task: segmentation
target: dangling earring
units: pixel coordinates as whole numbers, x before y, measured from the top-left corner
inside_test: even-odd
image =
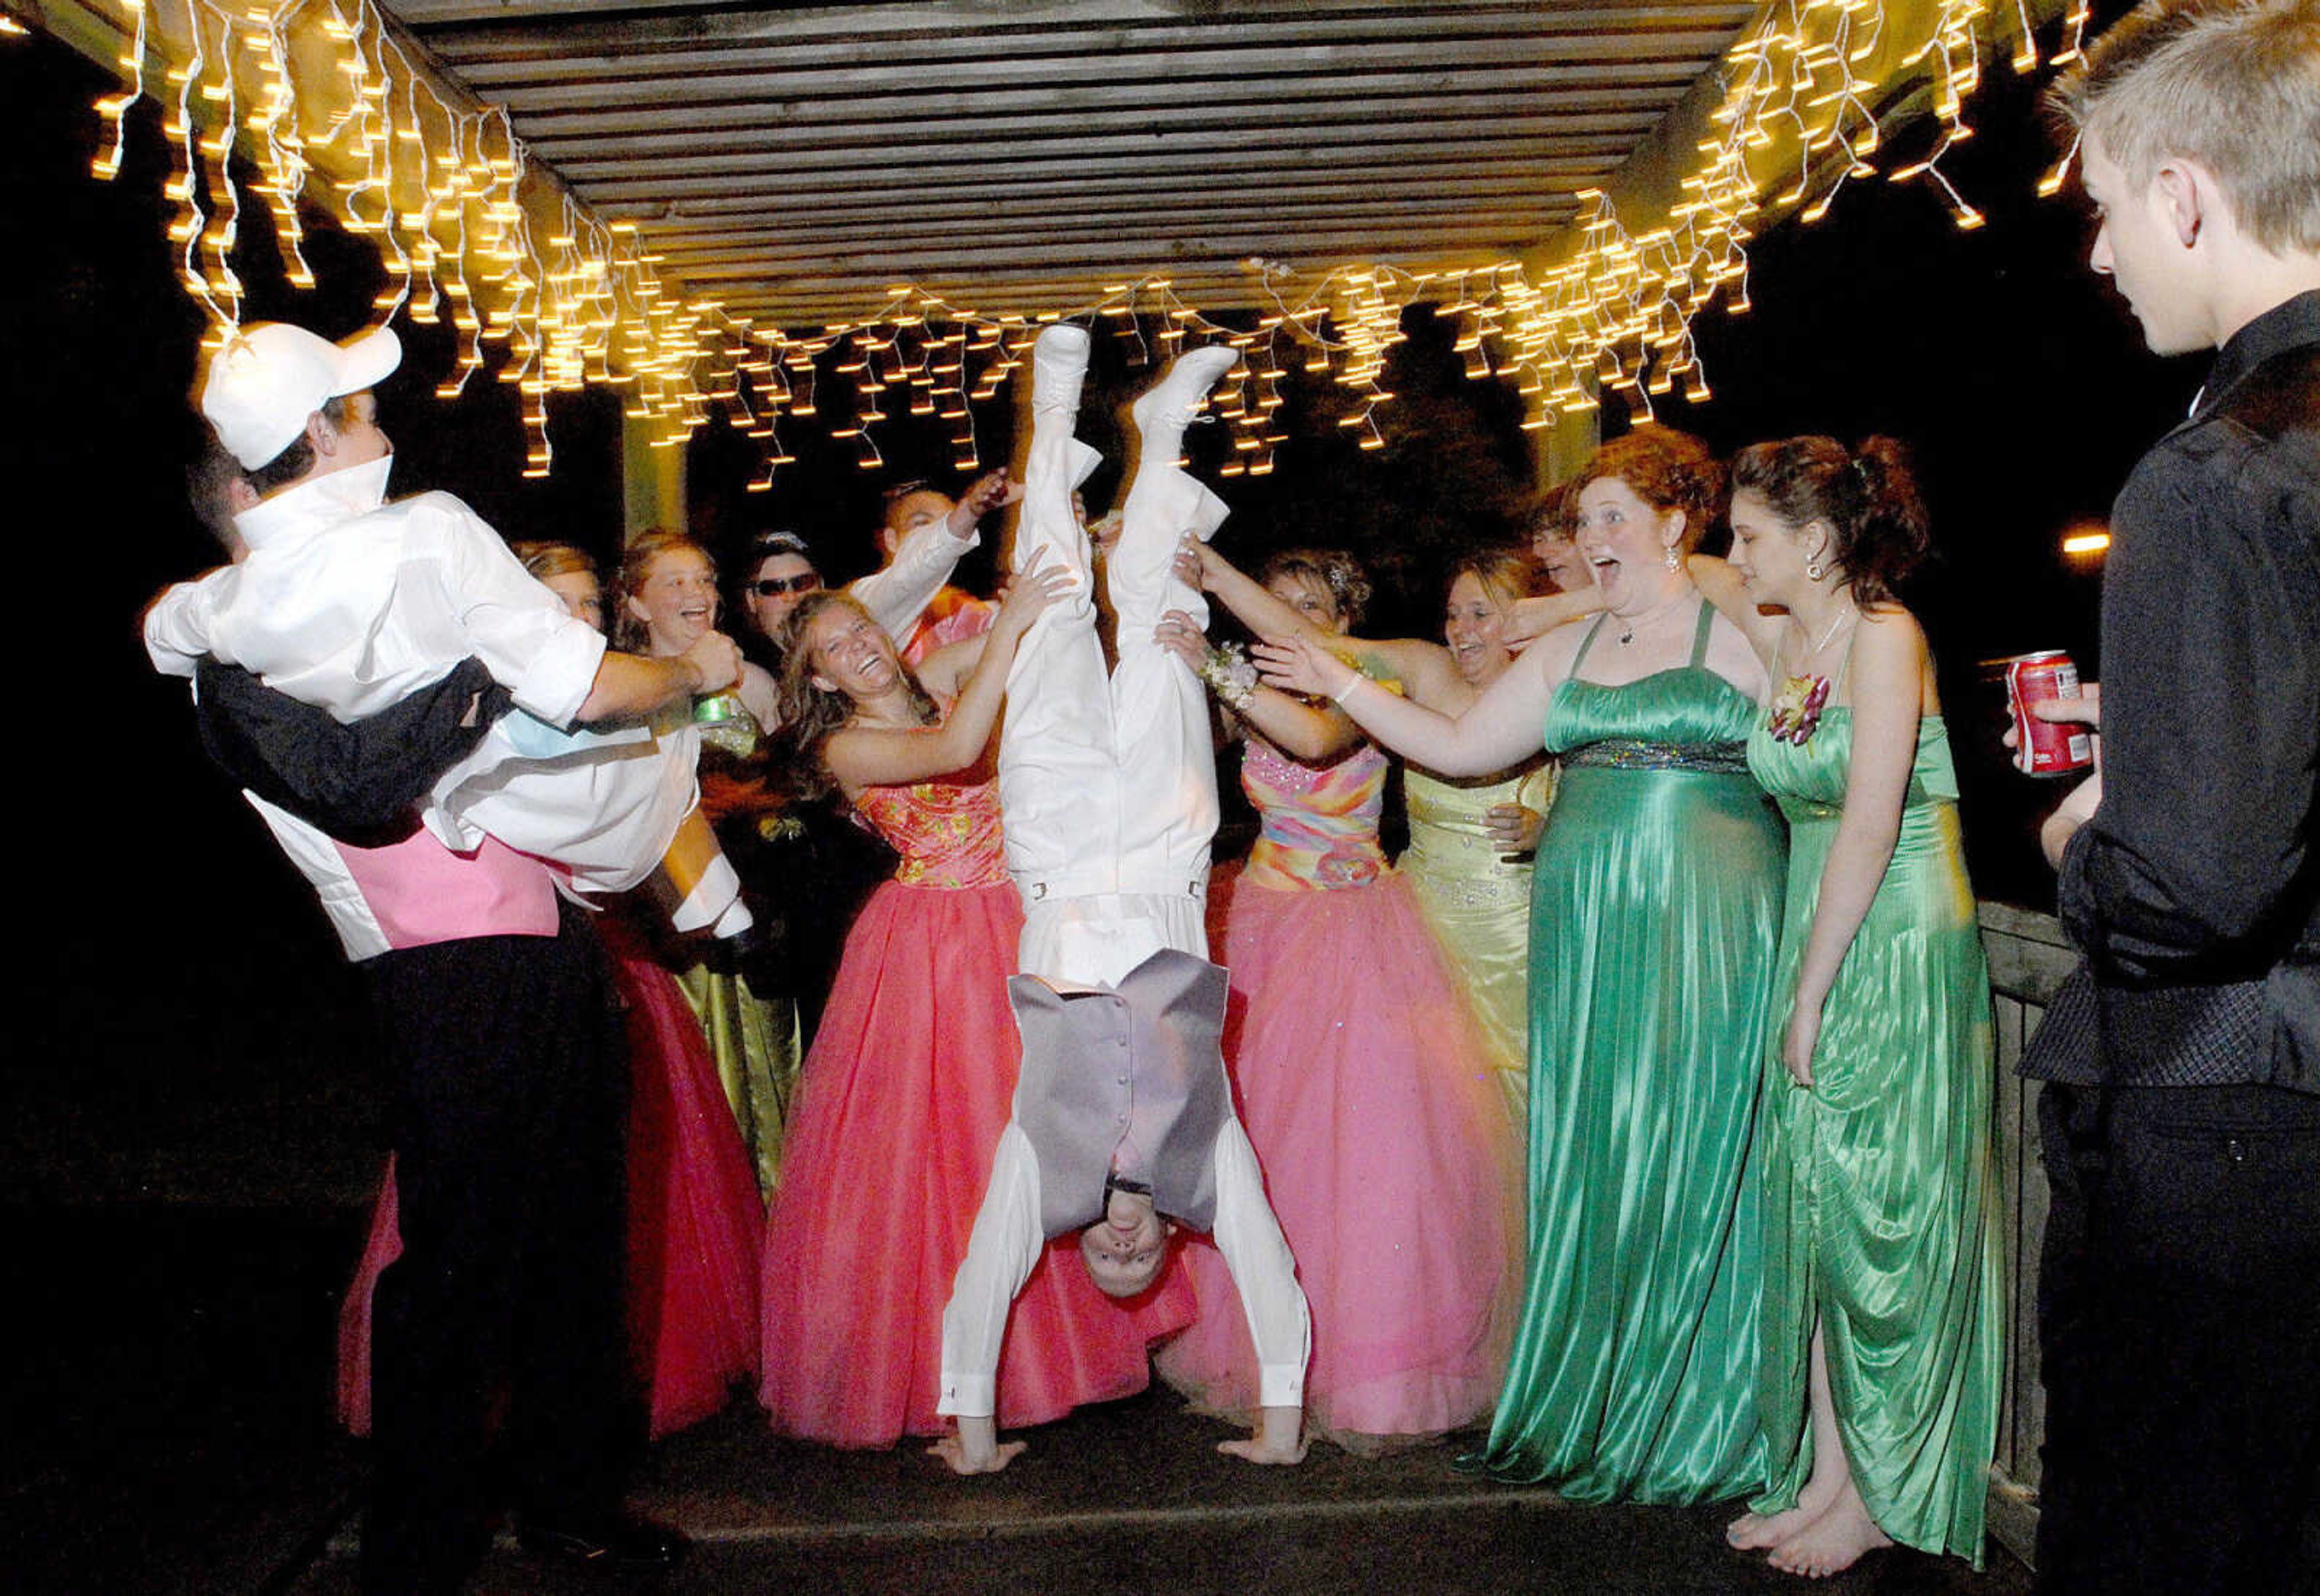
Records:
[[[1805,567],[1805,573],[1809,580],[1816,582],[1820,581],[1826,574],[1826,568],[1817,557],[1808,560]]]
[[[1681,568],[1681,558],[1675,546],[1666,546],[1664,556],[1664,566],[1669,572],[1675,572]]]

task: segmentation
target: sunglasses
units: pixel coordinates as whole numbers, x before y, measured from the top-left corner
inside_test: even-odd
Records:
[[[745,590],[759,598],[807,593],[819,590],[823,584],[819,574],[807,573],[786,577],[764,578],[745,584]]]

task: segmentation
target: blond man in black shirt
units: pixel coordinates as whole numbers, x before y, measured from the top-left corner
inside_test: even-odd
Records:
[[[2045,1080],[2041,1128],[2053,1200],[2039,1297],[2048,1410],[2037,1563],[2045,1591],[2274,1592],[2311,1588],[2320,1542],[2320,8],[2310,0],[2153,0],[2117,24],[2055,89],[2054,106],[2080,135],[2084,186],[2098,222],[2089,264],[2122,293],[2154,352],[2219,351],[2189,417],[2141,460],[2116,501],[2102,604],[2100,773],[2068,795],[2043,829],[2065,924],[2087,957],[2025,1056],[2024,1073]]]

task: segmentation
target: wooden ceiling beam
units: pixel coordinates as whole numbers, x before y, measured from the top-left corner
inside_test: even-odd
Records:
[[[1600,177],[1600,165],[1590,161],[1576,172],[1541,175],[1536,168],[1496,174],[1391,174],[1388,177],[1342,177],[1333,172],[1235,174],[1200,185],[1201,198],[1225,204],[1225,195],[1237,195],[1251,204],[1326,204],[1333,200],[1362,202],[1468,197],[1478,204],[1511,200],[1555,200]],[[1088,206],[1111,202],[1148,202],[1148,183],[1134,174],[1083,174],[997,189],[984,182],[920,183],[908,188],[869,188],[859,195],[829,189],[811,196],[814,206],[850,206],[907,219],[917,215],[917,205],[975,202],[990,218],[1003,218],[1016,206]],[[639,226],[681,227],[698,219],[790,213],[785,197],[757,183],[734,183],[722,192],[673,200],[652,194],[640,200],[594,200],[588,206],[608,221],[636,221]]]
[[[1257,91],[1310,98],[1383,93],[1517,91],[1553,84],[1617,87],[1637,71],[1696,73],[1700,59],[1715,57],[1726,41],[1722,34],[1663,39],[1581,41],[1548,59],[1510,62],[1502,55],[1468,64],[1433,64],[1358,51],[1294,52],[1312,59],[1254,60],[1230,52],[1203,51],[1155,59],[1148,75],[1138,79],[1117,59],[1101,54],[1043,63],[1033,86],[1013,74],[986,86],[962,90],[951,84],[917,86],[918,104],[994,111],[1110,107],[1134,95],[1149,103],[1181,103],[1214,86],[1238,97]],[[890,70],[865,77],[810,68],[787,70],[674,68],[666,73],[637,71],[634,62],[614,62],[617,71],[510,76],[477,62],[460,72],[478,95],[516,113],[651,103],[671,106],[722,101],[780,106],[794,102],[893,96],[899,80]]]
[[[1618,141],[1514,141],[1472,149],[1447,149],[1445,142],[1379,144],[1355,151],[1304,148],[1208,152],[1181,159],[1162,155],[1141,159],[1129,170],[1114,169],[1102,179],[1130,194],[1147,185],[1163,185],[1155,199],[1166,198],[1166,184],[1189,184],[1209,188],[1218,177],[1257,176],[1259,192],[1294,188],[1308,177],[1328,182],[1364,177],[1389,179],[1426,172],[1444,176],[1534,177],[1543,187],[1560,178],[1586,184],[1616,162],[1624,147]],[[573,187],[593,204],[626,201],[674,202],[702,196],[762,192],[769,198],[855,194],[879,195],[908,183],[930,187],[1031,188],[1089,177],[1084,161],[1027,159],[986,163],[964,159],[944,163],[889,167],[865,159],[814,169],[575,183]]]
[[[1193,102],[1122,106],[1119,115],[1092,130],[1083,112],[1048,106],[1000,113],[969,98],[950,108],[921,97],[895,96],[889,106],[817,101],[781,107],[744,104],[687,108],[682,118],[661,104],[613,112],[534,113],[523,119],[523,138],[542,157],[784,147],[821,148],[831,142],[871,137],[924,137],[932,130],[960,138],[1056,137],[1168,138],[1262,127],[1381,127],[1416,120],[1440,126],[1475,122],[1548,128],[1577,117],[1616,116],[1636,125],[1651,122],[1690,85],[1690,74],[1672,68],[1663,82],[1629,81],[1615,87],[1534,86],[1508,92],[1445,93],[1436,88],[1318,100],[1210,95]]]
[[[556,160],[556,168],[575,185],[753,176],[777,178],[835,163],[865,171],[898,174],[958,164],[965,155],[983,170],[1001,171],[1024,163],[1185,171],[1209,162],[1225,170],[1279,161],[1283,150],[1282,130],[1254,130],[1239,133],[1156,141],[1134,135],[1001,141],[975,144],[861,140],[855,148],[756,150]],[[1591,153],[1617,157],[1650,126],[1649,120],[1588,117],[1565,124],[1523,127],[1488,122],[1419,143],[1381,141],[1373,129],[1365,136],[1342,136],[1335,128],[1294,128],[1298,164],[1376,160],[1378,152],[1433,152],[1433,165],[1447,159],[1484,165]]]
[[[1300,231],[1291,237],[1259,227],[1177,235],[1124,231],[1112,236],[1012,241],[1005,251],[1010,262],[1095,269],[1127,259],[1164,272],[1178,263],[1209,265],[1294,252],[1317,264],[1376,252],[1390,256],[1415,250],[1452,254],[1480,252],[1508,258],[1533,240],[1511,236],[1504,223],[1477,222],[1469,225],[1416,227],[1400,230],[1354,227]],[[812,242],[688,252],[657,249],[663,274],[691,284],[738,276],[817,270],[899,280],[972,270],[992,257],[992,240],[985,236],[920,238],[890,236],[865,238],[853,248]]]
[[[1536,5],[1536,0],[1487,0],[1482,5],[1418,5],[1402,0],[1363,5],[1241,5],[1210,21],[1190,21],[1184,5],[853,5],[833,7],[652,7],[652,14],[605,14],[584,2],[556,5],[547,24],[528,21],[521,0],[494,0],[489,11],[450,19],[425,0],[396,0],[394,10],[451,64],[477,58],[548,58],[574,52],[650,54],[656,51],[794,51],[828,59],[830,52],[870,46],[883,60],[952,60],[1005,53],[1014,59],[1090,49],[1186,49],[1231,35],[1280,44],[1397,44],[1483,32],[1509,40],[1673,30],[1734,30],[1754,15],[1750,0],[1716,0],[1681,5]]]
[[[1409,222],[1462,223],[1481,209],[1473,198],[1428,196],[1415,198],[1342,198],[1313,204],[1268,204],[1261,207],[1188,206],[1158,210],[1106,211],[1065,205],[1033,213],[1019,204],[997,212],[982,200],[913,206],[907,214],[916,227],[957,223],[985,237],[1034,226],[1043,239],[1110,235],[1128,223],[1163,236],[1177,231],[1215,229],[1243,219],[1279,228],[1336,223],[1370,227]],[[639,228],[639,247],[677,262],[702,251],[827,240],[853,230],[890,225],[896,213],[884,206],[834,214],[821,209],[658,222]],[[1543,230],[1568,218],[1577,209],[1574,199],[1526,192],[1494,198],[1489,207],[1518,230]]]

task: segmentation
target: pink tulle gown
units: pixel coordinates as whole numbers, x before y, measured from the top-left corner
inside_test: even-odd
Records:
[[[762,1399],[776,1431],[846,1446],[876,1447],[947,1428],[938,1413],[940,1321],[1009,1113],[1020,1047],[1003,985],[1014,967],[1022,912],[1004,867],[995,784],[945,781],[866,791],[856,805],[902,857],[895,878],[878,888],[856,922],[804,1069],[785,1144],[784,1174],[768,1220],[765,1256]],[[1149,1384],[1146,1346],[1191,1317],[1192,1292],[1179,1275],[1127,1305],[1108,1300],[1089,1283],[1070,1237],[1052,1242],[1013,1304],[999,1373],[999,1421],[1007,1428],[1048,1421],[1081,1404],[1128,1396]]]
[[[1388,870],[1377,837],[1386,758],[1369,746],[1327,767],[1305,766],[1252,737],[1244,752],[1242,784],[1263,815],[1263,834],[1238,872],[1220,872],[1209,903],[1212,956],[1231,971],[1226,1050],[1243,1117],[1312,1311],[1313,1342],[1306,1391],[1309,1422],[1350,1449],[1365,1452],[1448,1431],[1488,1414],[1502,1375],[1513,1263],[1521,1240],[1506,1111],[1477,1029],[1405,882]],[[1199,1321],[1159,1354],[1162,1374],[1203,1410],[1238,1415],[1256,1406],[1255,1362],[1229,1277],[1213,1247],[1199,1242],[1186,1250],[1201,1310]]]
[[[656,1438],[715,1414],[728,1403],[735,1385],[757,1374],[757,1251],[764,1213],[754,1174],[700,1024],[676,982],[615,911],[598,918],[623,1002],[632,1067],[629,1147],[629,1324],[640,1376],[648,1387],[650,1434]],[[340,1417],[355,1434],[369,1433],[370,1307],[378,1274],[401,1254],[394,1172],[391,1160],[364,1256],[340,1314],[338,1380]]]

